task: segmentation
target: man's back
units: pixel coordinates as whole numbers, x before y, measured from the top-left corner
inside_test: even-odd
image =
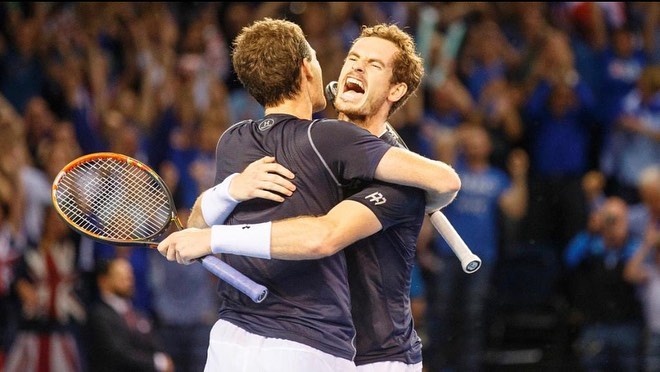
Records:
[[[283,203],[257,199],[241,203],[228,218],[227,224],[257,223],[302,215],[323,215],[341,200],[343,187],[358,179],[371,180],[380,159],[390,147],[365,130],[348,123],[331,120],[318,121],[302,120],[290,115],[275,114],[258,121],[245,121],[230,128],[221,138],[218,145],[216,182],[222,180],[233,173],[242,171],[248,164],[266,155],[274,156],[278,162],[295,173],[296,192]],[[342,358],[352,359],[354,355],[353,339],[355,334],[350,313],[350,297],[346,276],[346,265],[343,252],[322,259],[300,261],[266,260],[233,255],[223,255],[223,259],[232,266],[269,288],[269,295],[263,303],[255,304],[228,285],[221,282],[219,288],[221,300],[219,316],[249,331],[263,336],[288,339],[306,344]]]

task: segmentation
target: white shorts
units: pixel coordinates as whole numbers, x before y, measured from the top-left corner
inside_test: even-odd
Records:
[[[407,364],[402,362],[390,361],[380,362],[357,366],[357,371],[360,372],[422,372],[422,363],[412,364]]]
[[[250,333],[224,320],[218,320],[211,329],[205,372],[311,372],[356,372],[356,367],[352,361],[337,357],[300,343],[282,339],[264,337]]]

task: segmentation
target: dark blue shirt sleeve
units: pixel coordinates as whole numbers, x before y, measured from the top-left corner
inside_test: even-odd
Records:
[[[338,177],[338,181],[344,185],[355,179],[367,181],[373,180],[376,168],[384,155],[392,147],[366,130],[348,122],[333,120],[320,120],[310,127],[310,140],[316,152],[331,172]]]
[[[347,200],[352,200],[360,203],[368,207],[380,221],[384,231],[394,225],[406,223],[413,223],[423,211],[425,200],[423,192],[421,189],[375,181],[360,191],[347,198]]]

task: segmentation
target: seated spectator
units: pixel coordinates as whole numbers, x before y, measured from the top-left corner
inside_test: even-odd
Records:
[[[88,329],[91,343],[90,352],[90,369],[94,371],[147,371],[170,372],[174,371],[174,366],[171,358],[163,352],[153,330],[153,326],[149,319],[134,310],[130,300],[134,292],[134,282],[133,269],[130,262],[124,258],[114,258],[107,261],[100,261],[97,273],[97,283],[99,291],[99,298],[91,308]]]
[[[624,280],[623,271],[626,264],[640,246],[640,242],[630,236],[628,225],[628,207],[622,199],[617,197],[609,197],[593,217],[592,229],[578,233],[568,245],[563,256],[569,277],[569,298],[579,330],[578,338],[575,345],[582,367],[587,371],[602,371],[606,370],[627,371],[638,371],[639,352],[642,318],[641,307],[633,285]]]

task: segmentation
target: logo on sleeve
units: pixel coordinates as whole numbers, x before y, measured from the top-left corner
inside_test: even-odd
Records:
[[[370,201],[368,202],[374,203],[374,205],[380,205],[386,203],[386,198],[379,192],[374,192],[364,197]]]
[[[260,131],[264,131],[268,129],[275,124],[273,119],[266,119],[259,123],[258,128]]]

